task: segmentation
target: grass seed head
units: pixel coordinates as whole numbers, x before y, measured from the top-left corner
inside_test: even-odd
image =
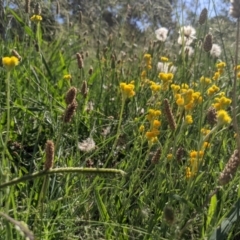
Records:
[[[213,46],[212,41],[212,35],[211,34],[207,34],[205,37],[203,45],[203,48],[205,52],[210,52],[212,48],[212,44]]]
[[[88,94],[88,90],[87,81],[84,80],[82,84],[81,91],[82,96],[85,98],[86,98]]]
[[[38,3],[36,3],[34,10],[34,14],[37,15],[41,15],[41,5]]]
[[[45,148],[46,158],[45,163],[45,167],[44,165],[45,170],[48,170],[52,168],[53,167],[54,159],[54,145],[53,141],[49,140],[46,143]]]
[[[78,53],[76,54],[77,60],[77,61],[79,69],[82,69],[84,66],[84,64],[82,56],[80,53]]]
[[[235,150],[233,154],[231,156],[226,165],[224,169],[220,175],[219,180],[219,184],[221,185],[225,185],[229,183],[234,176],[236,172],[240,162],[239,159],[238,150]]]
[[[26,0],[25,3],[25,12],[29,14],[30,12],[30,0]]]
[[[158,148],[156,152],[154,154],[151,160],[151,163],[155,165],[155,164],[159,163],[159,161],[161,154],[161,148]]]
[[[212,126],[217,123],[217,113],[215,108],[214,107],[210,107],[207,111],[207,116],[206,114],[207,122]]]
[[[200,25],[202,25],[206,22],[208,13],[208,11],[205,7],[201,12],[200,14],[199,21],[198,21]]]
[[[78,105],[76,101],[73,101],[72,103],[68,105],[67,109],[66,109],[64,114],[63,121],[64,123],[68,123],[71,122],[73,116],[75,112]]]
[[[75,87],[71,87],[68,91],[65,98],[65,102],[69,105],[70,104],[75,100],[77,92],[77,89]]]
[[[173,131],[176,129],[176,123],[171,109],[170,106],[168,99],[164,99],[164,104],[165,114],[168,121],[168,123],[170,127]]]

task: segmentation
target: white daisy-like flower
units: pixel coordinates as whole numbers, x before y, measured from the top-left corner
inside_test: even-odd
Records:
[[[167,62],[158,62],[157,66],[157,70],[160,72],[169,73],[169,72],[171,73],[175,73],[177,69],[177,67],[176,67],[171,64]]]
[[[158,29],[155,31],[156,38],[160,41],[163,42],[165,42],[167,38],[168,30],[167,28],[162,27]]]
[[[221,54],[221,47],[217,44],[213,44],[210,52],[210,55],[214,57],[219,57]]]
[[[195,34],[196,34],[196,30],[193,27],[189,26],[184,26],[180,28],[179,33],[178,44],[183,45],[190,45],[192,43],[193,39],[196,39]]]
[[[81,151],[85,152],[89,152],[95,149],[96,146],[94,140],[91,138],[86,138],[88,139],[84,140],[83,141],[78,143],[78,147],[80,150]]]

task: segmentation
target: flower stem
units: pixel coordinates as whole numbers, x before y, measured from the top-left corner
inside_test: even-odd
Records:
[[[126,174],[124,171],[116,169],[108,168],[91,168],[73,167],[70,167],[66,168],[58,168],[47,170],[49,171],[44,170],[36,172],[32,174],[26,175],[22,177],[13,179],[4,183],[0,185],[0,189],[6,188],[6,187],[18,184],[19,183],[27,181],[48,175],[50,175],[62,173],[69,173],[88,174],[108,174],[106,175],[113,174],[120,174],[124,176]]]

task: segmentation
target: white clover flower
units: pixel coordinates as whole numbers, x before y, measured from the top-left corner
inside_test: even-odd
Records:
[[[213,44],[210,52],[210,55],[214,57],[219,57],[221,54],[221,47],[217,44]]]
[[[83,142],[78,143],[78,147],[80,150],[81,151],[85,152],[89,152],[95,149],[96,146],[94,140],[91,138],[86,138],[88,139],[81,141]]]
[[[194,53],[194,49],[190,46],[184,46],[183,51],[185,55],[192,56]],[[180,50],[179,53],[180,55],[182,52],[182,50]]]
[[[178,44],[183,45],[190,45],[192,43],[193,39],[197,38],[195,37],[196,31],[193,27],[189,26],[184,26],[180,28],[179,33]]]
[[[160,41],[163,42],[165,42],[167,38],[168,30],[168,29],[163,27],[158,29],[155,31],[156,38]]]

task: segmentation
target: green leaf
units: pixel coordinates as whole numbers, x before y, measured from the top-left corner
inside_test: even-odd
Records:
[[[240,199],[238,199],[234,206],[230,211],[227,216],[221,223],[213,232],[209,240],[223,240],[227,239],[228,235],[229,235],[232,228],[236,221],[239,221],[240,213]]]
[[[29,36],[34,37],[34,34],[30,27],[27,26],[23,21],[12,9],[8,9],[17,21],[21,24],[25,31]]]
[[[217,198],[215,194],[211,197],[211,198],[209,206],[208,211],[207,217],[206,228],[208,228],[213,218],[214,214],[216,210],[217,204]]]
[[[95,197],[99,212],[100,213],[101,221],[107,221],[111,218],[109,216],[106,208],[99,193],[99,190],[95,189]]]

